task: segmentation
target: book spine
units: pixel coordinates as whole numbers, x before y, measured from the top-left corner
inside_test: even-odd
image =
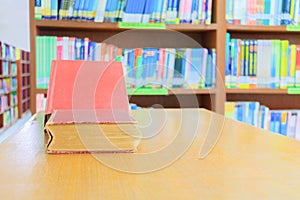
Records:
[[[58,19],[58,0],[50,0],[51,4],[51,19],[56,20]]]
[[[283,89],[287,88],[287,84],[288,70],[288,55],[289,41],[287,40],[282,40],[281,43],[281,56],[280,73],[280,88]]]
[[[42,0],[35,0],[35,6],[34,10],[35,12],[34,16],[35,20],[41,20],[42,18]]]
[[[296,64],[295,79],[295,85],[296,87],[300,87],[300,45],[296,45]]]

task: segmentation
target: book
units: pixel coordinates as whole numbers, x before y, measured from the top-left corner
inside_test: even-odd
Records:
[[[71,153],[94,152],[135,152],[140,139],[138,130],[135,125],[135,121],[129,114],[129,104],[121,62],[107,62],[85,61],[79,60],[75,61],[67,60],[52,60],[51,69],[45,114],[45,121],[46,151],[49,153]]]
[[[136,127],[136,122],[129,114],[129,113],[123,110],[55,110],[51,115],[50,119],[47,122],[45,128],[45,141],[46,151],[49,153],[84,153],[113,152],[135,152],[140,141],[140,135],[139,131]]]
[[[71,110],[94,109],[112,109],[123,110],[129,112],[129,103],[125,85],[122,66],[120,62],[103,62],[93,61],[71,60],[55,60],[52,61],[49,85],[47,93],[47,102],[45,114],[50,114],[55,110]]]

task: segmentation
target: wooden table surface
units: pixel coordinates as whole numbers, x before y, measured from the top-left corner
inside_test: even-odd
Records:
[[[49,155],[44,152],[44,143],[40,120],[27,122],[21,131],[11,136],[0,145],[0,199],[300,199],[300,143],[292,139],[228,119],[203,109],[146,109],[139,111],[135,111],[131,113],[138,121],[144,138],[140,144],[138,152],[134,154],[73,154]]]

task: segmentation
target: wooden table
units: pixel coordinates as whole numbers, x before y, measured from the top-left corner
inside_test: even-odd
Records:
[[[202,109],[150,109],[146,110],[131,112],[138,121],[145,138],[140,144],[138,154],[109,154],[93,155],[89,154],[51,155],[44,153],[44,143],[41,122],[37,121],[28,121],[22,130],[9,138],[0,145],[0,199],[300,199],[300,142],[232,120]],[[212,147],[212,151],[205,157]]]

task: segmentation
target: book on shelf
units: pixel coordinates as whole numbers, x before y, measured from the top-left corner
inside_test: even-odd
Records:
[[[215,49],[197,48],[120,48],[112,44],[98,43],[91,41],[87,38],[62,37],[50,36],[36,36],[36,53],[37,51],[36,62],[37,66],[36,71],[36,78],[37,88],[48,88],[49,81],[51,60],[76,60],[113,61],[118,61],[122,62],[126,83],[128,89],[139,88],[173,88],[177,87],[186,88],[212,88],[215,86],[216,72],[216,53]]]
[[[288,25],[299,25],[299,19],[300,15],[299,11],[300,1],[298,0],[279,0],[275,1],[269,0],[242,0],[238,1],[230,0],[226,0],[226,19],[227,23],[247,25],[267,25],[271,26]]]
[[[286,136],[300,140],[300,110],[273,110],[266,106],[262,105],[258,102],[237,101],[235,102],[231,101],[225,103],[225,116],[248,124],[268,130]]]
[[[292,44],[287,40],[253,40],[230,38],[230,34],[227,32],[226,47],[226,57],[225,80],[225,88],[276,88],[285,89],[290,88],[299,87],[299,64],[300,60],[299,45]]]
[[[131,0],[55,0],[36,0],[35,5],[34,14],[35,20],[39,20],[43,19],[48,20],[77,20],[84,21],[107,22],[146,23],[155,23],[178,24],[210,24],[212,16],[212,0],[141,0],[137,1]]]
[[[52,63],[49,86],[47,93],[47,97],[45,115],[46,152],[51,153],[70,153],[93,152],[134,152],[140,140],[138,129],[136,128],[134,119],[129,114],[129,104],[122,67],[120,62],[105,62],[85,61],[79,60],[75,61],[67,60],[52,61]]]

